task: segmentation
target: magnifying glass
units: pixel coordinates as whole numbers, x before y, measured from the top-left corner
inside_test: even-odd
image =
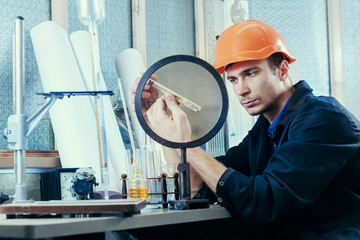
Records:
[[[138,85],[135,96],[135,111],[140,124],[146,133],[154,140],[162,145],[172,148],[181,148],[181,162],[178,166],[180,181],[180,200],[187,209],[192,207],[188,205],[195,200],[190,200],[191,195],[190,184],[190,165],[186,161],[186,149],[200,146],[208,141],[215,136],[222,127],[226,119],[228,108],[228,97],[224,81],[220,75],[210,64],[203,60],[192,56],[184,55],[175,55],[163,59],[152,65],[145,73],[142,77]],[[187,142],[175,142],[164,137],[155,131],[147,124],[142,111],[143,103],[141,98],[144,87],[148,83],[159,90],[156,97],[160,97],[166,92],[171,93],[180,104],[179,106],[187,115],[191,127],[192,133],[191,140]],[[156,75],[156,81],[151,77]]]

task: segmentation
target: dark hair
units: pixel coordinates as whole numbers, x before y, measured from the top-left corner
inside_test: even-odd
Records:
[[[271,55],[271,56],[266,59],[268,60],[271,70],[272,68],[273,73],[276,74],[276,69],[279,68],[280,64],[284,59],[287,60],[287,59],[282,53],[278,52]]]

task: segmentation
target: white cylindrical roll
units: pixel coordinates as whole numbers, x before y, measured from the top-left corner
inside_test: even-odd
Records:
[[[62,166],[63,168],[76,167],[92,167],[96,172],[96,178],[100,179],[99,149],[97,142],[97,137],[95,117],[88,97],[79,96],[77,97],[65,98],[56,102],[50,110],[50,117],[56,139]],[[86,91],[71,45],[65,30],[53,22],[47,21],[35,26],[30,32],[43,87],[45,92],[58,91]],[[111,184],[110,189],[112,190],[119,191],[118,187]],[[115,183],[115,181],[110,182]]]
[[[117,179],[121,179],[121,174],[126,173],[125,150],[124,144],[118,126],[109,96],[104,96],[103,101],[105,122],[106,134],[106,138],[108,157],[114,168],[114,172],[116,173]],[[94,91],[93,84],[92,74],[91,51],[90,45],[89,34],[87,31],[78,31],[70,34],[70,41],[72,46],[87,90],[90,91]],[[105,91],[107,90],[105,82],[101,73],[101,80],[99,88],[100,91]]]
[[[143,60],[139,52],[135,49],[130,48],[122,51],[117,57],[115,63],[118,75],[121,80],[123,89],[125,94],[126,94],[125,99],[129,99],[127,95],[130,90],[132,85],[137,78],[142,76],[141,74],[145,72],[146,70],[144,65]],[[126,105],[129,113],[132,127],[137,139],[138,147],[142,149],[145,148],[145,134],[143,130],[136,117],[136,113],[131,110],[130,106],[129,101],[126,101]]]

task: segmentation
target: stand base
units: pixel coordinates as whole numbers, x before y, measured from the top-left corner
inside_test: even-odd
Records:
[[[181,210],[198,209],[205,208],[209,208],[210,204],[209,200],[207,199],[192,199],[190,200],[184,199],[180,200],[171,201],[169,202],[171,210],[172,209]]]

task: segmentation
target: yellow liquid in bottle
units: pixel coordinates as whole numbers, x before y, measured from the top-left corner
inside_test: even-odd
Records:
[[[146,187],[142,188],[129,188],[129,198],[132,199],[141,199],[146,200],[148,197],[148,188]]]

